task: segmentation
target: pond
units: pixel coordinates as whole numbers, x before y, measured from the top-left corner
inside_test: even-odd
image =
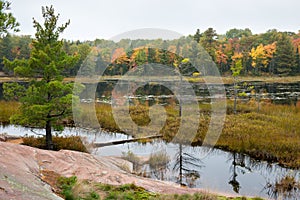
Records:
[[[300,82],[288,83],[276,83],[254,82],[241,82],[238,89],[240,93],[245,93],[245,96],[241,97],[244,99],[255,98],[259,93],[261,99],[265,99],[269,100],[273,103],[286,104],[294,104],[298,100],[300,100]],[[147,100],[154,102],[155,101],[160,101],[162,104],[167,103],[169,98],[173,98],[172,93],[168,88],[163,86],[159,84],[145,84],[143,88],[138,88],[135,94],[136,98],[140,98],[142,101]],[[117,83],[117,80],[106,80],[98,83],[96,87],[96,91],[95,97],[101,102],[109,103],[111,99],[111,92],[114,88]],[[211,97],[207,88],[207,84],[203,83],[191,83],[194,91],[197,96],[199,101],[209,101]],[[85,83],[86,89],[81,95],[82,100],[87,102],[94,101],[90,99],[85,99],[85,97],[90,96],[88,88],[93,88],[96,86],[93,84],[89,84]],[[233,84],[224,84],[227,98],[232,98],[234,93]],[[2,87],[3,83],[0,83],[0,99],[3,99],[3,89]],[[214,89],[219,89],[218,85],[210,86]],[[166,81],[166,85],[170,84],[172,85],[175,83]],[[254,89],[256,93],[250,93]],[[25,82],[20,84],[26,84]]]
[[[244,95],[240,96],[241,99],[248,100],[251,98],[258,98],[258,95],[261,100],[268,100],[273,103],[282,104],[296,104],[298,100],[300,100],[300,82],[288,83],[276,83],[254,82],[240,82],[238,88],[238,93],[243,93]],[[152,83],[150,84],[146,84],[142,87],[138,88],[137,89],[133,98],[137,98],[142,101],[148,101],[154,103],[158,101],[162,104],[168,103],[168,99],[173,98],[173,93],[168,88],[164,86],[159,84]],[[104,81],[97,84],[95,96],[99,102],[109,103],[111,99],[111,92],[117,83],[117,81]],[[199,102],[209,102],[211,98],[214,98],[214,96],[210,96],[207,83],[191,83],[193,89],[196,95]],[[233,98],[234,94],[234,88],[233,84],[224,84],[227,99],[228,98]],[[86,84],[86,90],[81,94],[81,98],[84,101],[91,101],[91,99],[85,99],[85,97],[90,96],[88,93],[90,92],[88,88],[93,88],[96,86],[93,84]],[[216,94],[219,94],[218,90],[220,89],[219,85],[210,84],[210,91],[216,91]],[[165,81],[164,85],[173,85],[176,83],[172,82]],[[181,83],[182,88],[189,87],[189,84],[186,85]],[[127,84],[125,80],[123,84]]]
[[[227,194],[234,194],[267,198],[274,199],[300,199],[300,193],[299,189],[293,188],[287,192],[282,192],[279,186],[286,180],[290,178],[296,181],[300,181],[300,170],[293,170],[281,167],[276,164],[269,164],[265,162],[254,160],[247,156],[230,152],[198,146],[194,147],[187,145],[182,145],[171,143],[166,143],[159,138],[150,143],[138,143],[136,142],[102,147],[94,150],[92,153],[98,156],[121,156],[129,152],[137,156],[143,160],[147,160],[154,155],[165,155],[169,158],[166,163],[155,168],[148,163],[140,166],[138,170],[144,175],[156,179],[165,180],[180,183],[189,187],[193,187],[205,189],[206,191]],[[67,135],[78,135],[84,137],[91,142],[107,142],[128,139],[132,137],[122,134],[116,133],[109,133],[102,131],[95,131],[77,128],[66,128],[62,134]],[[34,129],[32,133],[31,129],[17,126],[0,126],[0,133],[8,133],[11,135],[35,135],[35,133],[43,133],[43,130]]]

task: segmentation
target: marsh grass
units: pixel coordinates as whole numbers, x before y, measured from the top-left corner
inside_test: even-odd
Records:
[[[227,106],[227,113],[222,133],[216,145],[217,148],[235,152],[247,154],[254,158],[273,162],[277,162],[281,165],[293,168],[299,168],[300,166],[300,108],[288,105],[277,105],[266,102],[260,103],[260,111],[257,113],[257,104],[254,100],[247,103],[239,102],[238,107],[238,114],[233,115],[233,102],[228,101]],[[207,132],[210,121],[211,104],[199,104],[201,114],[199,119],[190,118],[184,121],[188,126],[198,124],[197,136],[193,138],[193,144],[202,144]],[[179,109],[175,106],[165,106],[167,116],[166,121],[162,129],[157,134],[163,134],[163,139],[167,141],[172,141],[179,129],[180,124]],[[96,109],[98,120],[102,127],[112,131],[120,131],[114,121],[111,111],[110,105],[102,104],[97,104]],[[144,125],[149,123],[149,108],[138,105],[130,107],[130,113],[133,119],[137,124]],[[156,118],[162,117],[159,114]]]
[[[279,162],[280,165],[296,168],[300,168],[300,120],[300,108],[294,106],[267,104],[263,105],[259,113],[256,112],[255,106],[247,103],[248,109],[253,109],[251,112],[241,113],[237,115],[227,115],[226,120],[221,137],[219,139],[217,146],[233,151],[241,153],[245,153],[255,158],[275,162]]]
[[[10,122],[10,117],[15,114],[18,114],[19,112],[20,103],[13,101],[2,101],[4,100],[0,101],[0,124],[9,124]]]
[[[79,136],[53,136],[54,151],[58,151],[62,149],[78,151],[88,153],[88,151],[86,147]],[[46,145],[46,141],[45,137],[38,137],[31,136],[27,137],[24,137],[23,139],[23,143],[21,144],[25,145],[42,149],[47,149]]]
[[[294,193],[296,194],[300,189],[300,182],[296,180],[294,176],[289,175],[285,177],[284,177],[280,180],[275,183],[274,189],[274,193],[277,194],[276,196],[279,194],[285,196],[293,196],[293,192]]]
[[[283,166],[294,168],[300,168],[300,107],[288,105],[277,105],[266,102],[260,102],[260,111],[257,113],[257,102],[251,101],[247,103],[238,102],[238,114],[233,115],[233,102],[228,100],[227,107],[227,113],[225,122],[222,133],[216,145],[219,148],[230,151],[247,154],[254,158],[278,163]],[[94,107],[98,121],[94,122],[91,116],[91,105],[83,104],[82,117],[85,123],[84,126],[93,127],[93,125],[100,125],[104,129],[111,132],[123,132],[127,134],[131,134],[135,137],[140,137],[158,134],[162,134],[165,141],[172,141],[178,132],[180,124],[179,110],[178,106],[165,106],[167,117],[162,129],[156,128],[147,129],[147,125],[151,122],[149,115],[149,107],[142,105],[130,106],[130,115],[134,122],[143,128],[134,131],[130,130],[122,131],[115,122],[112,112],[111,105],[95,103]],[[196,145],[201,145],[206,135],[210,121],[211,108],[211,104],[199,104],[200,112],[200,119],[190,118],[183,122],[188,126],[198,125],[198,130],[196,136],[192,138],[192,143]],[[0,118],[2,123],[8,123],[11,115],[17,113],[19,104],[15,102],[10,102],[0,101],[1,113]],[[153,115],[155,120],[161,120],[166,119],[159,113],[154,111]],[[189,130],[187,129],[185,134],[189,134]],[[185,135],[185,138],[189,138],[189,135]]]

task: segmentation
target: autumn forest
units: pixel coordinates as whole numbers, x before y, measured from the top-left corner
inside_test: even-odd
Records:
[[[230,68],[239,62],[242,66],[241,75],[254,76],[267,76],[274,75],[279,76],[296,75],[300,73],[300,58],[299,54],[300,46],[300,33],[288,32],[280,32],[279,30],[273,29],[261,34],[253,34],[250,29],[230,29],[224,34],[218,34],[212,27],[202,32],[198,29],[194,34],[173,40],[164,40],[160,39],[152,40],[142,40],[142,39],[131,41],[125,38],[117,43],[109,40],[99,39],[92,41],[71,41],[63,40],[63,49],[70,55],[78,55],[79,58],[76,65],[64,72],[66,76],[75,76],[79,69],[90,53],[97,56],[96,66],[90,68],[88,73],[98,72],[101,66],[109,66],[106,71],[106,75],[121,75],[130,69],[142,64],[149,63],[158,63],[171,66],[176,66],[184,58],[177,55],[183,55],[186,57],[193,57],[193,49],[195,44],[201,46],[210,56],[217,66],[220,73],[225,76],[231,74]],[[4,57],[10,60],[19,59],[25,59],[29,58],[32,47],[32,36],[18,36],[9,34],[0,39],[0,56],[1,60],[0,69],[7,75],[13,75],[12,71],[4,67],[2,62]],[[203,72],[199,72],[205,75],[210,75],[208,68]],[[134,50],[134,47],[146,46],[142,49]],[[185,75],[192,75],[195,69],[186,73]],[[156,47],[160,47],[160,50]]]

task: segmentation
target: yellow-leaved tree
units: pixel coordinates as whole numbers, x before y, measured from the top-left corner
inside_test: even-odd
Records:
[[[251,50],[250,55],[252,59],[252,67],[254,67],[256,72],[260,71],[263,69],[267,68],[271,61],[276,50],[276,43],[272,43],[264,46],[263,44],[258,45],[255,49],[254,46]]]

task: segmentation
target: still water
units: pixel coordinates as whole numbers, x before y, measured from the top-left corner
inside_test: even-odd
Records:
[[[300,193],[299,189],[293,188],[288,192],[282,193],[276,189],[276,181],[277,183],[286,177],[294,177],[296,181],[300,181],[300,171],[283,168],[275,164],[269,164],[265,162],[254,160],[247,156],[215,149],[209,149],[201,146],[195,147],[186,145],[180,146],[179,144],[169,143],[157,139],[150,143],[142,144],[137,142],[103,147],[93,150],[93,154],[99,156],[122,156],[124,152],[131,152],[145,160],[152,155],[163,151],[169,158],[169,162],[163,167],[153,169],[147,164],[143,165],[140,170],[142,170],[146,176],[156,179],[171,181],[192,187],[201,188],[211,192],[218,192],[228,194],[268,198],[269,199],[300,199]],[[132,138],[124,134],[114,133],[109,133],[102,131],[94,131],[76,128],[67,128],[60,134],[67,135],[78,135],[84,138],[90,142],[107,142]],[[35,135],[35,133],[44,133],[44,130],[34,129],[32,133],[31,129],[18,126],[0,126],[0,133],[7,133],[11,135]],[[180,169],[182,173],[180,180]]]

